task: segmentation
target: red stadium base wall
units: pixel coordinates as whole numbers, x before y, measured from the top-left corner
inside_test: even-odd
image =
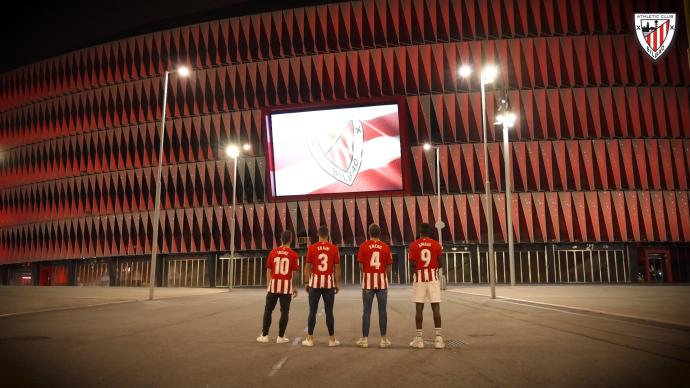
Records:
[[[68,266],[64,264],[40,264],[39,279],[39,286],[65,286],[69,284],[69,273]]]
[[[639,257],[639,266],[645,270],[644,275],[644,279],[649,283],[657,282],[670,283],[674,283],[673,274],[673,268],[672,263],[674,259],[669,249],[652,249],[642,248]]]
[[[560,285],[571,284],[646,284],[687,283],[690,279],[690,243],[583,243],[562,244],[515,244],[515,278],[519,285],[546,284]],[[35,262],[31,263],[0,265],[0,285],[66,286],[71,285],[138,287],[148,286],[150,257],[138,255],[101,258]],[[226,287],[229,277],[227,260],[223,252],[210,252],[204,255],[160,255],[158,262],[157,285],[164,287]],[[445,243],[446,281],[451,284],[484,284],[488,283],[487,244],[467,244]],[[266,250],[236,251],[234,287],[264,287]],[[409,264],[406,260],[408,245],[391,245],[394,261],[390,284],[409,284]],[[340,250],[343,275],[343,285],[347,287],[359,285],[359,274],[356,261],[357,248],[342,246]],[[508,245],[501,243],[495,245],[497,284],[508,284],[510,279]],[[305,254],[305,244],[300,244],[293,249],[301,256]]]

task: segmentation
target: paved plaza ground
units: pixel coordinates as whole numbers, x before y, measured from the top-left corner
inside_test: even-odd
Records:
[[[646,321],[646,320],[690,327],[690,286],[672,286],[660,285],[656,286],[640,285],[546,285],[542,286],[496,286],[496,297],[515,301],[528,302],[540,305],[554,307],[566,307],[572,311],[585,311],[595,313],[601,313]],[[450,288],[454,292],[458,292],[466,294],[490,296],[490,290],[488,286]]]
[[[305,335],[307,309],[304,291],[293,302],[287,335],[294,341],[288,344],[256,344],[265,295],[264,290],[156,289],[158,300],[146,301],[148,289],[92,288],[30,288],[0,287],[0,386],[103,387],[247,387],[280,386],[340,387],[415,386],[690,386],[690,325],[688,308],[690,287],[498,287],[499,296],[513,298],[492,300],[483,295],[487,287],[455,287],[444,292],[442,306],[444,334],[449,346],[446,350],[408,348],[414,329],[410,287],[394,287],[389,294],[389,336],[393,342],[392,349],[359,349],[353,344],[360,334],[361,316],[360,289],[345,289],[335,298],[336,333],[344,346],[328,349],[323,314],[318,317],[315,348],[307,349],[295,344]],[[431,310],[425,309],[425,338],[432,339]],[[378,342],[376,312],[372,313],[372,341]],[[275,338],[279,311],[275,311],[271,339]],[[668,311],[659,323],[653,321],[657,311]]]

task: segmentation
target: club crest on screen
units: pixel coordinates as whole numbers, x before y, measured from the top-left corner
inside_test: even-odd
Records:
[[[676,13],[646,14],[636,13],[634,17],[635,32],[639,43],[644,51],[649,55],[655,63],[667,52],[673,41],[676,27]]]
[[[362,163],[364,138],[362,124],[360,120],[354,119],[321,131],[307,138],[312,157],[323,170],[334,179],[351,186],[355,180],[358,174]]]

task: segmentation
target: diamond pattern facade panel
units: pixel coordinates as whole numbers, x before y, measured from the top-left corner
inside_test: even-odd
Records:
[[[236,250],[265,250],[272,247],[283,229],[294,229],[299,236],[314,236],[320,223],[330,225],[334,242],[352,247],[364,240],[368,223],[380,223],[386,239],[397,245],[411,241],[419,222],[444,219],[443,241],[478,244],[487,241],[484,183],[489,175],[495,239],[502,243],[507,237],[504,158],[511,157],[514,231],[518,243],[690,241],[688,196],[690,175],[690,71],[686,57],[687,33],[680,29],[667,57],[653,65],[638,46],[632,26],[633,12],[660,11],[683,13],[678,2],[662,1],[652,7],[647,1],[467,0],[388,0],[344,3],[285,10],[216,21],[147,34],[68,53],[0,75],[0,263],[108,256],[113,257],[150,254],[164,71],[185,63],[194,69],[190,79],[170,78],[162,176],[162,211],[158,231],[163,254],[229,251],[231,228],[236,229]],[[270,201],[267,197],[264,110],[268,108],[370,99],[395,95],[404,98],[409,145],[410,195]],[[506,93],[519,118],[510,135],[510,154],[503,155],[500,127],[489,128],[489,171],[484,171],[480,85],[476,76],[471,82],[457,76],[459,65],[493,63],[500,67],[500,79],[487,90],[487,112],[490,122],[496,113],[498,97]],[[229,142],[250,143],[254,154],[238,161],[237,188],[232,185],[233,162],[224,157],[223,148]],[[435,157],[420,147],[426,141],[440,145],[441,212],[436,207]],[[237,195],[238,208],[231,209],[233,192]]]

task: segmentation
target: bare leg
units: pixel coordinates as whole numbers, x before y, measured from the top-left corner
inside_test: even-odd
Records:
[[[439,329],[442,327],[441,324],[440,304],[438,303],[431,303],[431,307],[432,309],[435,328]]]
[[[417,330],[422,330],[423,319],[423,315],[424,303],[416,303],[416,313],[415,317],[416,327]]]

